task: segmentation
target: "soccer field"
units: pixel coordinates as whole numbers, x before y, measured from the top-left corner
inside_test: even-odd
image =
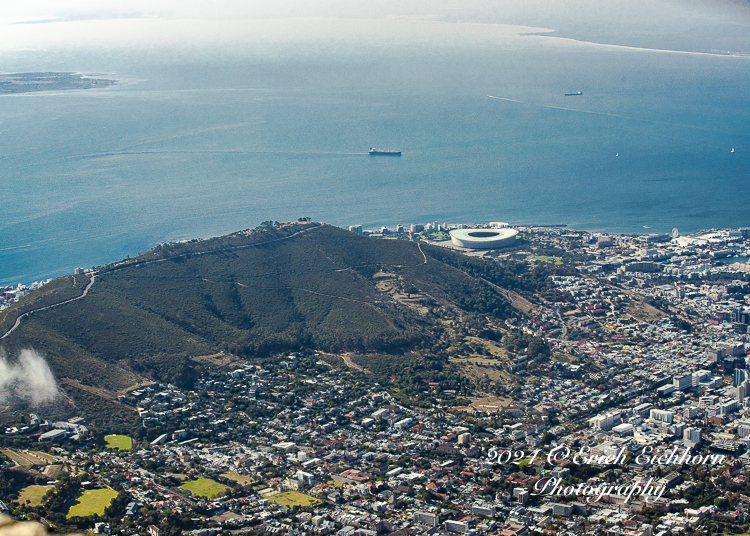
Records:
[[[130,437],[122,435],[111,435],[109,436],[105,436],[105,440],[108,448],[115,448],[119,450],[132,450],[132,440]]]
[[[213,480],[204,478],[201,478],[197,480],[184,483],[181,488],[191,492],[195,495],[207,498],[211,498],[230,488]]]
[[[75,502],[68,510],[67,519],[75,516],[84,517],[96,514],[103,515],[105,509],[109,506],[111,502],[118,494],[116,491],[109,489],[98,489],[94,490],[86,490],[78,496]]]

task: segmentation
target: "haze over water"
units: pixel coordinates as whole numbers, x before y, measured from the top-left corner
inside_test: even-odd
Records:
[[[0,96],[0,192],[4,201],[0,223],[0,284],[36,281],[145,252],[159,242],[218,235],[255,226],[265,220],[289,221],[304,216],[342,226],[359,223],[371,227],[429,221],[466,222],[563,223],[572,228],[626,232],[656,232],[750,225],[749,57],[659,51],[601,45],[527,33],[545,30],[497,25],[423,20],[347,20],[323,18],[209,22],[198,44],[181,40],[195,22],[136,19],[13,25],[16,34],[3,40],[2,72],[75,71],[121,81],[108,89]],[[68,24],[92,41],[57,41],[58,46],[33,44],[50,28]],[[402,150],[402,158],[369,157],[369,147]],[[164,40],[148,40],[149,30],[166,28]],[[106,35],[132,35],[132,42]],[[582,96],[563,96],[581,90]]]

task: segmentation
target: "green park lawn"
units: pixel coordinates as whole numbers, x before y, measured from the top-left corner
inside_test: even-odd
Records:
[[[111,435],[109,436],[105,436],[105,440],[108,448],[114,448],[120,450],[132,450],[132,440],[130,437],[122,435]]]
[[[228,489],[228,487],[213,480],[204,478],[198,478],[200,479],[184,483],[180,488],[189,491],[195,495],[206,498],[211,498]]]
[[[552,263],[556,265],[560,265],[564,262],[559,258],[550,256],[537,256],[535,257],[530,257],[530,260],[534,260],[542,262]]]
[[[48,490],[53,488],[53,486],[32,485],[23,489],[19,494],[19,503],[25,504],[28,499],[30,507],[42,506],[42,500]]]
[[[71,518],[76,516],[83,517],[94,515],[94,514],[103,515],[104,511],[118,494],[116,491],[109,489],[97,489],[93,490],[86,490],[78,496],[75,502],[70,508],[66,517]]]
[[[238,473],[229,472],[220,475],[228,479],[236,482],[242,485],[250,485],[256,482],[252,477],[247,476],[238,474]]]
[[[283,506],[293,507],[294,506],[302,506],[302,507],[320,504],[320,500],[308,495],[294,491],[289,491],[270,496],[267,498],[271,501]]]

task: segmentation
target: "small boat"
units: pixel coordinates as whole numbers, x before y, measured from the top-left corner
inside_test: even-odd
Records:
[[[401,151],[389,150],[382,150],[371,148],[370,147],[369,154],[374,156],[378,155],[383,156],[401,156]]]
[[[730,152],[733,153],[735,152],[735,150],[733,147]]]
[[[578,92],[569,93],[565,93],[565,96],[579,96],[583,94],[583,92],[581,91],[576,91]]]

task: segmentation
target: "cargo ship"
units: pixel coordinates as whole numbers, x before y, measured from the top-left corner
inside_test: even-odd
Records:
[[[389,150],[382,150],[371,148],[370,147],[369,154],[375,156],[375,155],[388,156],[401,156],[401,151]]]
[[[578,92],[569,93],[565,93],[565,96],[579,96],[583,94],[583,92],[581,91],[576,91]]]

